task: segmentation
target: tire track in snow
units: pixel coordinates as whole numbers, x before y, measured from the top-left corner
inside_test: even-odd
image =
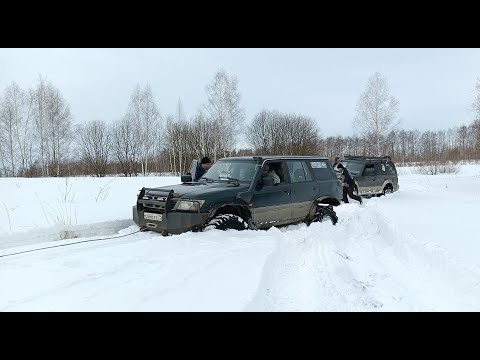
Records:
[[[248,311],[464,311],[478,311],[480,307],[480,291],[478,287],[479,273],[456,263],[444,250],[433,244],[423,242],[408,233],[408,229],[400,229],[386,220],[378,206],[377,198],[363,209],[355,204],[343,205],[336,209],[340,220],[336,226],[326,223],[316,223],[308,227],[304,225],[291,226],[279,232],[278,246],[266,261],[262,277],[256,294],[243,310]]]

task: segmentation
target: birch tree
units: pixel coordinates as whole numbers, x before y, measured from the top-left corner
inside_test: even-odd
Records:
[[[49,82],[40,75],[37,85],[31,92],[32,100],[32,114],[34,122],[35,131],[37,135],[35,139],[39,153],[42,169],[42,176],[60,176],[62,162],[66,161],[70,152],[72,117],[69,105],[67,104],[60,91],[53,84]]]
[[[398,125],[397,116],[399,109],[399,101],[391,95],[389,89],[386,79],[380,73],[376,72],[369,79],[365,91],[361,94],[356,107],[356,115],[353,122],[354,129],[359,131],[365,137],[371,138],[374,146],[373,155],[382,156],[382,143],[388,133]]]
[[[480,78],[477,78],[476,84],[475,87],[475,97],[473,102],[472,105],[473,110],[475,113],[476,120],[480,120]]]
[[[16,159],[18,152],[18,144],[16,137],[19,131],[18,128],[22,120],[22,97],[23,97],[20,87],[15,83],[13,83],[5,89],[5,96],[0,99],[0,133],[1,145],[3,149],[0,153],[0,155],[3,155],[4,173],[7,175],[16,176]],[[8,167],[4,164],[8,163]]]
[[[157,134],[160,130],[160,121],[161,119],[159,110],[154,100],[152,91],[150,85],[147,85],[142,89],[138,83],[130,98],[126,116],[126,121],[131,124],[131,129],[136,136],[132,140],[138,143],[134,146],[138,152],[138,160],[140,164],[142,174],[146,175],[150,172],[149,165],[154,160],[156,146]]]
[[[238,79],[234,76],[230,76],[222,69],[217,71],[211,83],[206,87],[206,91],[208,99],[206,104],[205,109],[209,117],[216,124],[216,136],[214,139],[214,146],[215,150],[213,156],[215,162],[218,156],[223,157],[227,156],[227,152],[233,150],[236,144],[238,134],[242,131],[245,118],[244,110],[240,106],[241,95],[238,89]]]

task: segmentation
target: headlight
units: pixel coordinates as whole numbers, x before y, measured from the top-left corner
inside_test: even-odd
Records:
[[[199,212],[200,207],[202,206],[205,201],[206,200],[179,200],[181,201],[177,201],[176,205],[175,210],[180,211]]]

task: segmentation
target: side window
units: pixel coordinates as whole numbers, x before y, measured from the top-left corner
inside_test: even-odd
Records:
[[[293,183],[305,182],[306,180],[306,174],[303,166],[301,161],[286,161],[291,181]]]
[[[309,161],[309,163],[312,169],[314,176],[316,180],[330,180],[336,177],[335,172],[334,174],[333,168],[329,167],[326,161],[322,160],[311,160],[313,161]]]
[[[375,171],[374,166],[373,164],[366,164],[365,167],[363,174],[363,176],[370,176],[375,175]]]
[[[269,164],[270,166],[280,178],[280,183],[284,183],[286,181],[285,178],[285,173],[283,168],[283,164],[280,162],[273,162]]]
[[[375,171],[377,175],[385,175],[386,173],[386,168],[384,163],[376,163],[375,166]]]
[[[387,163],[386,165],[385,163],[386,171],[389,174],[394,175],[396,174],[395,165],[394,167],[393,163]]]
[[[306,163],[307,162],[302,161],[302,165],[305,172],[305,177],[306,181],[312,181],[312,177],[309,169]]]

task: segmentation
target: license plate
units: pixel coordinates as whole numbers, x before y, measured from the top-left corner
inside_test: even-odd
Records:
[[[162,214],[160,214],[144,212],[144,219],[160,221],[162,220]]]

